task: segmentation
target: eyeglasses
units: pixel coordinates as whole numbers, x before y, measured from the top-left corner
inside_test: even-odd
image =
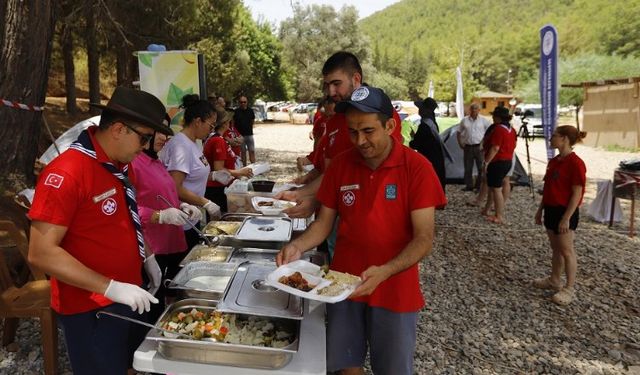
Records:
[[[122,122],[126,127],[138,135],[139,137],[140,142],[141,146],[143,146],[149,143],[154,136],[155,132],[150,134],[142,133],[138,131],[133,127],[129,125],[126,123]]]

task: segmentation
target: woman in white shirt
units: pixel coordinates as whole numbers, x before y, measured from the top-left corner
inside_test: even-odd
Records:
[[[207,181],[212,179],[211,167],[202,152],[202,148],[196,143],[196,139],[205,140],[213,128],[216,121],[216,112],[206,100],[201,100],[197,94],[183,96],[181,108],[184,108],[184,129],[168,141],[160,156],[176,185],[180,201],[204,208],[212,219],[220,216],[220,207],[204,197]],[[184,225],[185,235],[189,250],[199,242],[198,234],[188,225]]]

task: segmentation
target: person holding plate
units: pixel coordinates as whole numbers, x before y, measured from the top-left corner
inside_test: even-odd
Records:
[[[331,269],[362,277],[362,282],[347,300],[327,305],[328,320],[327,333],[327,370],[344,374],[360,374],[369,348],[372,371],[377,374],[413,374],[413,356],[415,347],[418,312],[425,304],[419,282],[418,262],[432,251],[433,242],[435,207],[446,204],[446,198],[432,165],[426,158],[400,143],[392,135],[397,126],[389,97],[379,88],[363,86],[353,91],[349,99],[336,105],[336,112],[345,114],[350,141],[355,147],[335,157],[325,172],[317,197],[321,205],[318,219],[299,237],[284,247],[277,256],[278,265],[286,264],[300,258],[304,252],[316,246],[328,236],[338,215],[337,241]]]

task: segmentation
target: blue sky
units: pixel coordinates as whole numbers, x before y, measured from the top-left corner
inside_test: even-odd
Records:
[[[291,2],[297,3],[304,6],[306,5],[317,4],[332,5],[335,9],[339,9],[344,5],[354,5],[358,11],[360,18],[364,18],[375,12],[383,9],[390,5],[400,0],[352,0],[348,1],[340,0],[244,0],[244,4],[250,9],[254,20],[258,20],[259,16],[278,27],[281,21],[292,16],[292,11]]]

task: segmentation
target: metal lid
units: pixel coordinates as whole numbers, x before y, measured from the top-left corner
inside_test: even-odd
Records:
[[[267,275],[276,269],[275,264],[263,264],[246,262],[239,265],[232,279],[228,285],[223,297],[218,306],[218,310],[223,312],[242,313],[263,316],[302,320],[303,316],[303,303],[301,298],[287,293],[267,285],[263,282]]]
[[[273,217],[262,216],[258,217],[247,217],[242,224],[235,237],[240,240],[257,241],[288,242],[291,239],[292,229],[293,228],[291,219],[283,217]]]

